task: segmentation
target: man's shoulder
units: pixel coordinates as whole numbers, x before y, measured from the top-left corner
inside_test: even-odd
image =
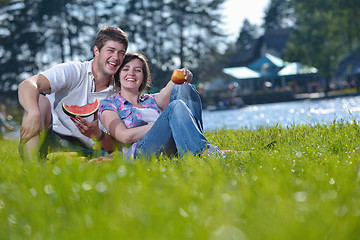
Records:
[[[54,71],[65,70],[70,70],[70,69],[79,71],[79,70],[83,71],[84,70],[90,70],[91,72],[91,66],[92,60],[88,61],[71,61],[54,65],[54,66],[49,69],[45,70],[44,72]]]
[[[88,61],[70,61],[66,63],[70,66],[71,66],[82,69],[89,69],[89,67],[91,67],[92,60]]]
[[[77,61],[73,60],[75,61],[69,61],[68,63],[76,65],[87,65],[91,64],[93,60],[81,61]]]

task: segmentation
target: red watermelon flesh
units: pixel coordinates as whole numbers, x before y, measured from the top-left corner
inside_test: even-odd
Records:
[[[98,109],[99,108],[100,102],[97,98],[95,102],[84,105],[83,106],[73,105],[68,106],[64,101],[62,104],[62,108],[65,113],[70,116],[75,116],[86,117],[91,115],[95,113]]]

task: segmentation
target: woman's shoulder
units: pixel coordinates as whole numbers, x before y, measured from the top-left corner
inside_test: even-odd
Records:
[[[123,99],[119,93],[115,95],[102,100],[101,101],[99,109],[100,111],[101,112],[105,110],[115,110],[119,108],[123,103],[124,102]]]
[[[115,93],[117,94],[114,94],[108,97],[101,101],[104,102],[112,102],[125,101],[125,100],[121,95],[120,93]]]

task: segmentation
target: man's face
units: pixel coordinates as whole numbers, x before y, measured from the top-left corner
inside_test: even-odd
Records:
[[[123,61],[126,51],[126,49],[124,45],[118,42],[109,40],[106,43],[100,51],[96,46],[94,47],[95,61],[97,61],[98,69],[105,75],[110,75],[110,76],[114,75],[119,68]]]

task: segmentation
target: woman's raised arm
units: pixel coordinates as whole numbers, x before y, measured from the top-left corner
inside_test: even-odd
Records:
[[[155,100],[158,106],[163,110],[164,110],[169,103],[170,99],[171,92],[175,84],[171,79],[164,88],[155,96]],[[182,68],[181,70],[183,73],[185,77],[185,81],[186,83],[190,83],[192,79],[193,73],[192,75],[191,71],[186,68]]]

